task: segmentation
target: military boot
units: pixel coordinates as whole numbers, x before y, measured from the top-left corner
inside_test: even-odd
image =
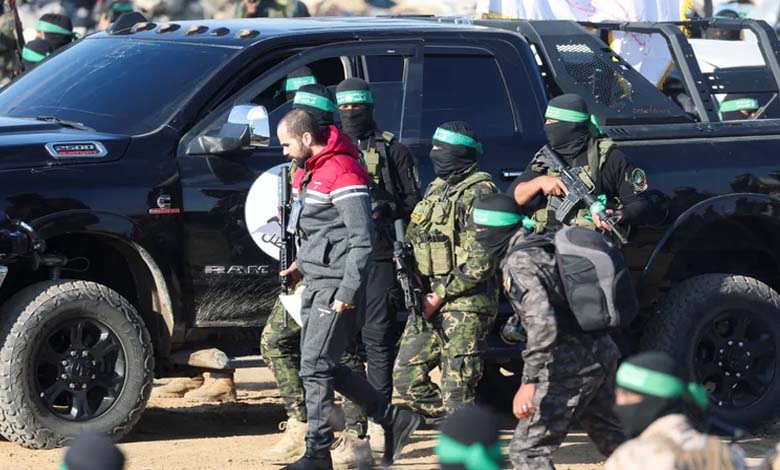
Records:
[[[197,389],[203,385],[204,381],[202,376],[195,377],[180,377],[172,379],[170,382],[162,386],[154,388],[152,394],[153,398],[181,398],[189,391]]]
[[[232,372],[225,373],[219,372],[211,372],[209,373],[204,373],[204,384],[199,388],[186,393],[184,396],[185,399],[192,402],[236,402],[236,391]]]
[[[385,435],[384,430],[381,425],[377,424],[372,421],[369,421],[368,426],[368,434],[370,441],[370,446],[372,451],[379,454],[383,454],[385,447]]]
[[[307,448],[306,453],[298,460],[292,464],[285,467],[281,470],[333,470],[333,468],[330,451],[329,449],[324,449],[317,451],[312,450]]]
[[[373,468],[374,463],[370,446],[369,441],[366,437],[360,437],[356,431],[352,430],[345,430],[341,435],[334,443],[331,449],[331,457],[334,470],[342,470],[362,468]]]
[[[382,425],[385,432],[385,449],[382,462],[386,466],[391,464],[401,456],[404,447],[413,433],[419,426],[421,419],[419,415],[410,410],[390,405],[385,414]]]
[[[275,446],[268,450],[263,451],[261,457],[264,462],[275,464],[288,464],[299,459],[304,455],[306,450],[305,439],[308,428],[307,424],[290,417],[287,421],[279,423],[279,429],[284,432],[282,436]]]

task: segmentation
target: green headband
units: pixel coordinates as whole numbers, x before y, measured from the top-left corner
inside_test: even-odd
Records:
[[[475,208],[473,212],[473,220],[476,225],[491,227],[502,227],[515,225],[522,220],[522,215],[514,213]]]
[[[115,2],[111,7],[112,10],[115,11],[125,12],[129,12],[133,11],[133,6],[131,3],[127,2]]]
[[[588,122],[589,131],[592,136],[598,136],[601,132],[596,116],[589,114],[548,105],[547,109],[545,113],[545,118],[574,123],[581,123]]]
[[[440,127],[441,128],[437,128],[433,136],[433,140],[437,140],[452,145],[457,145],[469,147],[476,149],[481,155],[483,152],[483,145],[471,137],[444,129]]]
[[[373,104],[373,99],[371,91],[367,90],[350,90],[336,93],[337,105],[350,104]]]
[[[40,20],[37,22],[36,29],[37,31],[45,33],[51,33],[64,35],[69,36],[75,36],[74,32],[57,25],[44,21]]]
[[[293,103],[299,105],[303,105],[319,109],[328,112],[332,112],[336,109],[334,104],[329,99],[313,93],[298,91],[295,95]]]
[[[285,84],[285,92],[290,92],[298,90],[302,86],[310,84],[316,84],[317,82],[315,76],[301,76],[303,77],[298,77],[286,79]]]
[[[721,103],[720,108],[721,113],[731,112],[745,110],[756,110],[760,107],[757,100],[752,98],[744,98],[738,99],[725,101]]]
[[[22,59],[29,62],[36,63],[40,62],[49,56],[51,54],[41,54],[26,47],[23,47]]]
[[[441,433],[439,437],[435,452],[438,457],[440,462],[446,464],[461,464],[468,470],[500,470],[501,466],[499,462],[503,461],[503,456],[500,443],[496,443],[487,449],[482,443],[474,443],[470,445],[466,445]]]
[[[617,385],[623,388],[648,395],[663,398],[679,398],[692,403],[702,409],[706,408],[708,401],[708,395],[706,389],[695,383],[685,383],[680,379],[662,372],[655,371],[626,362],[618,368],[616,379]]]
[[[545,115],[546,118],[561,121],[576,123],[580,123],[589,121],[592,115],[585,113],[556,107],[548,105]]]

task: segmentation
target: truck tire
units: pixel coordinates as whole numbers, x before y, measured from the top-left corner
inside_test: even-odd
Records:
[[[672,289],[661,305],[660,313],[649,321],[641,345],[644,350],[652,349],[667,351],[681,361],[690,376],[710,391],[712,411],[730,423],[747,427],[754,427],[773,420],[780,407],[780,295],[766,284],[753,278],[728,274],[706,274],[689,279]]]
[[[14,295],[0,310],[0,435],[27,448],[53,448],[65,445],[72,438],[85,431],[107,434],[118,440],[130,431],[144,410],[152,388],[154,365],[153,351],[149,333],[134,307],[115,291],[97,283],[73,280],[55,280],[35,284]]]

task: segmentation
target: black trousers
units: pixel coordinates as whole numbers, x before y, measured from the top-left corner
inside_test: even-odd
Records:
[[[362,307],[364,324],[361,331],[362,341],[365,349],[367,360],[367,378],[369,383],[390,403],[393,390],[392,375],[395,356],[395,324],[396,310],[393,298],[394,294],[397,290],[397,284],[392,259],[381,259],[371,261],[366,282],[365,295]]]

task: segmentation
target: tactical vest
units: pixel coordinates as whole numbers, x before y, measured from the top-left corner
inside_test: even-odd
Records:
[[[484,182],[489,182],[493,184],[491,176],[484,172],[475,172],[462,181],[452,186],[441,179],[436,179],[429,187],[422,201],[417,204],[411,215],[411,223],[418,226],[419,239],[411,240],[418,269],[422,275],[429,277],[434,276],[444,276],[450,274],[453,268],[465,262],[468,254],[462,247],[456,245],[456,222],[457,204],[462,194],[473,185]]]
[[[360,159],[361,163],[369,174],[370,180],[369,189],[372,202],[380,201],[389,202],[395,207],[396,201],[396,187],[389,167],[388,148],[395,136],[389,132],[376,132],[371,141],[368,149],[361,150]]]
[[[587,163],[584,167],[581,180],[591,189],[600,190],[600,171],[606,161],[609,154],[616,144],[610,139],[598,139],[595,144],[591,141],[588,145],[587,154]],[[548,224],[549,219],[554,217],[554,211],[551,206],[552,197],[548,197],[546,206],[535,211],[533,218],[537,223],[535,232],[542,232]],[[583,207],[576,212],[576,216],[565,225],[570,225],[579,226],[591,229],[595,229],[588,207]],[[558,177],[558,172],[550,169],[537,162],[536,158],[539,154],[537,152],[531,164],[531,168],[538,173],[543,173],[549,176]]]

